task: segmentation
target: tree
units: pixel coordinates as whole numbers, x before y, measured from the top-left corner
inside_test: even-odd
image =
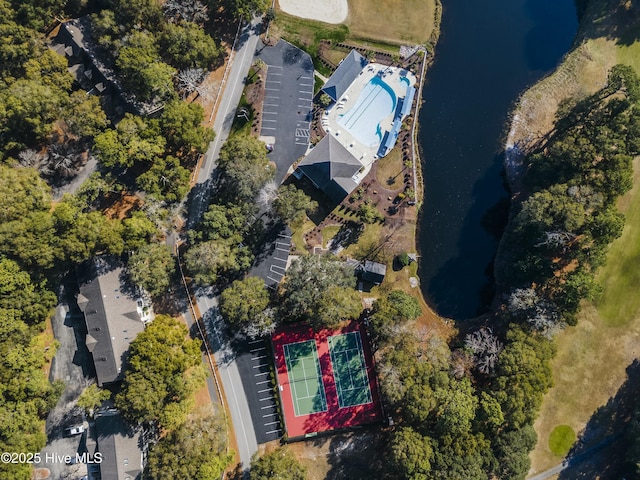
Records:
[[[465,347],[473,353],[478,370],[483,373],[487,374],[493,371],[497,360],[504,346],[493,333],[491,329],[484,327],[474,332],[466,335],[465,340]]]
[[[215,480],[219,479],[226,466],[233,460],[233,451],[227,452],[228,439],[224,417],[220,412],[216,411],[209,405],[200,408],[187,416],[186,420],[162,438],[150,451],[145,475],[156,480],[190,479]]]
[[[222,293],[220,297],[220,311],[223,316],[233,327],[244,331],[252,325],[261,319],[261,314],[267,309],[269,302],[269,296],[263,280],[258,277],[248,277],[243,280],[236,280],[226,289]]]
[[[222,52],[218,47],[212,37],[207,34],[201,27],[193,23],[188,22],[177,24],[168,24],[159,38],[159,44],[167,63],[180,70],[191,68],[200,68],[206,70],[210,70],[220,57]]]
[[[520,429],[506,432],[496,437],[494,448],[497,468],[495,472],[499,478],[520,479],[525,479],[530,467],[529,452],[534,448],[537,442],[537,436],[535,431],[532,426],[528,425]]]
[[[305,214],[314,211],[318,206],[317,202],[313,200],[301,190],[291,184],[279,187],[277,195],[273,202],[273,207],[276,214],[286,223],[291,224],[300,222]]]
[[[371,224],[384,220],[383,215],[377,210],[375,206],[366,201],[361,204],[357,212],[358,216],[364,223]]]
[[[435,398],[438,405],[436,409],[436,429],[442,434],[457,436],[470,432],[478,404],[478,399],[474,394],[474,390],[468,378],[464,378],[461,380],[450,380],[448,387],[437,388],[434,393]]]
[[[394,290],[385,297],[380,298],[374,303],[370,320],[373,332],[378,342],[387,340],[393,333],[395,327],[405,322],[414,320],[423,313],[416,298],[400,290]]]
[[[202,3],[200,0],[167,0],[163,6],[164,13],[167,18],[176,23],[180,22],[182,20],[200,25],[202,25],[209,19],[207,5]]]
[[[218,163],[221,173],[220,177],[225,195],[229,203],[245,203],[254,199],[260,189],[274,174],[274,170],[269,164],[264,143],[252,136],[235,136],[226,142],[222,147]]]
[[[331,104],[332,100],[330,96],[325,93],[324,93],[320,96],[319,101],[320,105],[324,108],[328,107]]]
[[[265,13],[270,5],[267,0],[233,0],[232,4],[236,18],[242,18],[247,21],[251,20],[253,16],[258,16]]]
[[[317,328],[336,328],[342,321],[353,319],[357,319],[360,315],[363,309],[359,294],[353,289],[335,286],[333,286],[322,292],[317,304],[318,309],[315,316],[312,319],[312,324]]]
[[[276,450],[260,457],[254,457],[251,464],[250,475],[250,480],[270,480],[274,479],[289,480],[306,480],[306,470],[296,459],[287,447],[281,447]]]
[[[190,173],[188,169],[182,166],[177,158],[170,155],[164,158],[159,158],[155,160],[151,168],[137,178],[137,183],[141,189],[145,190],[152,199],[165,202],[180,202],[189,190]]]
[[[430,438],[422,435],[414,430],[410,427],[402,427],[394,432],[389,451],[393,468],[393,473],[399,473],[403,478],[422,479],[426,480],[429,476],[431,472],[431,463],[433,456],[433,444]]]
[[[184,257],[187,268],[192,275],[197,283],[204,285],[210,285],[215,284],[221,275],[228,275],[245,270],[249,268],[253,259],[251,252],[247,247],[239,247],[232,244],[228,241],[223,242],[219,241],[206,241],[190,248],[187,252]]]
[[[246,229],[247,217],[242,208],[238,206],[212,204],[203,216],[203,220],[198,227],[198,230],[189,232],[191,241],[226,240],[232,240],[233,243],[241,243],[243,235]]]
[[[65,122],[69,128],[70,132],[74,135],[81,138],[86,137],[94,137],[100,133],[107,127],[108,121],[105,113],[100,105],[100,100],[98,96],[88,95],[82,91],[76,91],[71,94],[69,98],[69,104],[63,115]]]
[[[151,242],[158,233],[157,227],[155,225],[142,211],[135,211],[130,218],[125,218],[122,222],[123,229],[122,232],[122,237],[126,251],[137,250]]]
[[[310,255],[301,257],[290,266],[287,272],[283,286],[282,311],[283,316],[292,320],[298,320],[315,321],[322,304],[322,297],[325,291],[333,287],[342,288],[353,288],[355,284],[355,278],[351,267],[329,256]]]
[[[163,244],[153,243],[141,247],[130,256],[127,267],[133,283],[142,287],[153,297],[159,297],[166,292],[170,284],[172,275],[175,273],[175,261],[168,246]]]
[[[152,122],[127,113],[124,118],[120,121],[115,129],[109,129],[95,137],[95,148],[99,158],[106,167],[131,167],[136,162],[152,162],[165,152],[165,140],[159,133]]]
[[[174,100],[167,103],[160,118],[160,127],[167,141],[167,146],[173,153],[177,153],[181,152],[187,154],[193,151],[200,153],[204,152],[209,144],[213,139],[215,135],[212,129],[206,128],[201,125],[204,117],[204,111],[201,105],[196,103],[188,103],[178,100]]]
[[[115,405],[127,420],[133,424],[155,424],[163,428],[178,425],[183,421],[193,393],[204,381],[206,374],[201,362],[200,351],[200,339],[188,339],[188,330],[184,324],[166,315],[158,315],[152,323],[142,332],[135,339],[131,344],[122,389],[115,397]]]
[[[111,394],[109,390],[99,388],[96,383],[92,383],[86,387],[78,398],[77,405],[82,408],[88,413],[92,412],[104,402],[110,398]]]
[[[198,90],[198,88],[204,79],[206,75],[205,70],[200,68],[188,68],[177,73],[177,77],[179,90],[185,95],[188,95],[193,92]]]

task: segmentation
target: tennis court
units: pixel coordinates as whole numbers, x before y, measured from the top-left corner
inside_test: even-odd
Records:
[[[372,403],[372,395],[370,389],[361,337],[359,331],[347,333],[328,337],[328,342],[338,398],[340,408],[350,407],[365,404]]]
[[[315,339],[306,341],[286,344],[283,347],[295,416],[300,416],[327,410],[327,403]]]

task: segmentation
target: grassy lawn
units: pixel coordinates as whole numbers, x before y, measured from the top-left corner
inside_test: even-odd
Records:
[[[305,217],[305,221],[299,225],[291,225],[292,233],[292,241],[295,246],[295,253],[298,254],[302,253],[306,253],[304,240],[303,235],[307,232],[313,229],[315,225],[312,221]]]
[[[599,273],[598,278],[604,288],[604,293],[597,303],[598,311],[609,326],[624,326],[629,324],[638,314],[640,310],[640,271],[638,267],[640,260],[640,189],[638,185],[640,181],[640,165],[637,160],[634,164],[634,182],[636,186],[631,193],[621,199],[621,206],[625,211],[626,220],[623,235],[611,245],[606,264]]]
[[[559,425],[569,426],[576,432],[580,432],[598,408],[606,404],[626,380],[626,369],[640,354],[639,342],[640,334],[640,275],[635,270],[640,259],[640,160],[634,161],[634,188],[619,200],[619,207],[627,218],[622,236],[611,244],[606,263],[598,273],[598,279],[603,286],[603,294],[596,304],[584,303],[580,311],[578,325],[567,329],[556,337],[558,352],[552,363],[554,386],[545,396],[539,417],[535,424],[539,440],[531,456],[533,473],[537,473],[558,464],[558,457],[551,447],[555,445],[554,430]],[[578,76],[583,88],[590,89],[590,83],[599,77],[603,82],[606,69],[616,58],[614,49],[614,55],[600,56],[605,52],[611,52],[615,45],[612,40],[599,38],[585,44],[595,55],[589,64],[587,60],[580,70],[594,73],[585,77]],[[640,41],[628,46],[618,46],[618,61],[631,64],[640,72]],[[589,443],[597,443],[600,439],[592,438]]]
[[[348,23],[352,37],[363,39],[379,40],[384,43],[399,44],[413,44],[426,42],[429,38],[434,27],[435,5],[435,0],[349,0],[349,12]]]
[[[391,190],[401,188],[404,182],[404,168],[402,160],[402,149],[398,147],[391,150],[389,154],[376,162],[376,178],[380,184]],[[388,183],[389,179],[393,179],[393,183]]]
[[[327,246],[330,240],[337,234],[341,227],[342,226],[336,225],[329,225],[331,226],[324,227],[321,232],[322,234],[323,248],[328,248]]]
[[[564,457],[569,451],[576,439],[575,431],[568,425],[559,425],[554,428],[549,437],[549,447],[552,453],[560,457]]]

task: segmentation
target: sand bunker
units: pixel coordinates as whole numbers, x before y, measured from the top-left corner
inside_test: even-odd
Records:
[[[337,24],[342,23],[346,20],[348,12],[348,7],[347,0],[278,0],[281,9],[286,13],[303,18],[311,19],[333,24]]]

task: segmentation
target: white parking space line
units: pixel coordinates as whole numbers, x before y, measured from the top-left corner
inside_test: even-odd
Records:
[[[261,417],[265,418],[275,416],[278,414],[276,413],[271,413],[269,414],[264,415]]]
[[[266,398],[259,399],[260,402],[264,401],[268,401],[272,400],[271,396],[270,396]]]
[[[259,390],[258,393],[270,392],[273,390],[269,388],[267,389]]]
[[[265,90],[270,91],[279,91],[282,89],[278,88],[269,88],[265,87]]]
[[[289,250],[288,249],[284,249],[282,248],[276,247],[276,250],[287,252],[289,252]]]
[[[276,122],[277,124],[277,120],[271,119],[264,119],[263,122]]]
[[[273,281],[277,283],[279,283],[280,282],[282,278],[278,279],[280,280],[275,279],[270,276],[267,276],[268,279]]]
[[[262,346],[264,347],[260,347],[255,349],[250,350],[250,353],[255,353],[259,351],[262,351],[266,349],[266,347]]]
[[[268,406],[261,407],[262,410],[270,408],[276,408],[272,405]]]
[[[263,112],[263,115],[278,115],[278,112]]]
[[[280,233],[281,234],[278,234],[279,237],[283,237],[291,239],[292,237],[292,236]]]
[[[271,65],[268,64],[269,69],[270,68],[275,68],[282,69],[285,68],[281,66]]]
[[[267,355],[260,355],[262,356],[252,357],[251,360],[256,360],[260,359],[267,358]]]
[[[255,377],[262,376],[262,375],[266,375],[270,372],[262,372],[254,374]]]
[[[306,79],[309,80],[313,78],[314,77],[304,76],[299,77],[302,79]]]
[[[266,127],[265,128],[263,125],[262,130],[277,130],[276,128]]]
[[[261,368],[267,366],[266,364],[261,364],[257,365],[251,367],[253,368]]]
[[[266,434],[268,434],[274,433],[281,432],[281,429],[275,429],[277,430],[267,431]]]
[[[278,106],[280,105],[276,103],[272,104],[268,104],[266,103],[262,105],[265,106]]]
[[[279,421],[274,421],[276,422],[272,422],[264,423],[265,426],[277,424],[279,424]]]
[[[283,259],[274,257],[273,259],[279,261],[286,263],[289,260],[287,259]]]
[[[283,271],[284,273],[285,269],[286,268],[279,266],[275,265],[271,265],[270,269],[271,268],[272,269],[271,271],[275,273],[277,274],[281,274],[280,273],[276,271],[274,272],[273,269],[278,269]],[[262,358],[266,358],[266,356],[264,357],[260,357]]]

